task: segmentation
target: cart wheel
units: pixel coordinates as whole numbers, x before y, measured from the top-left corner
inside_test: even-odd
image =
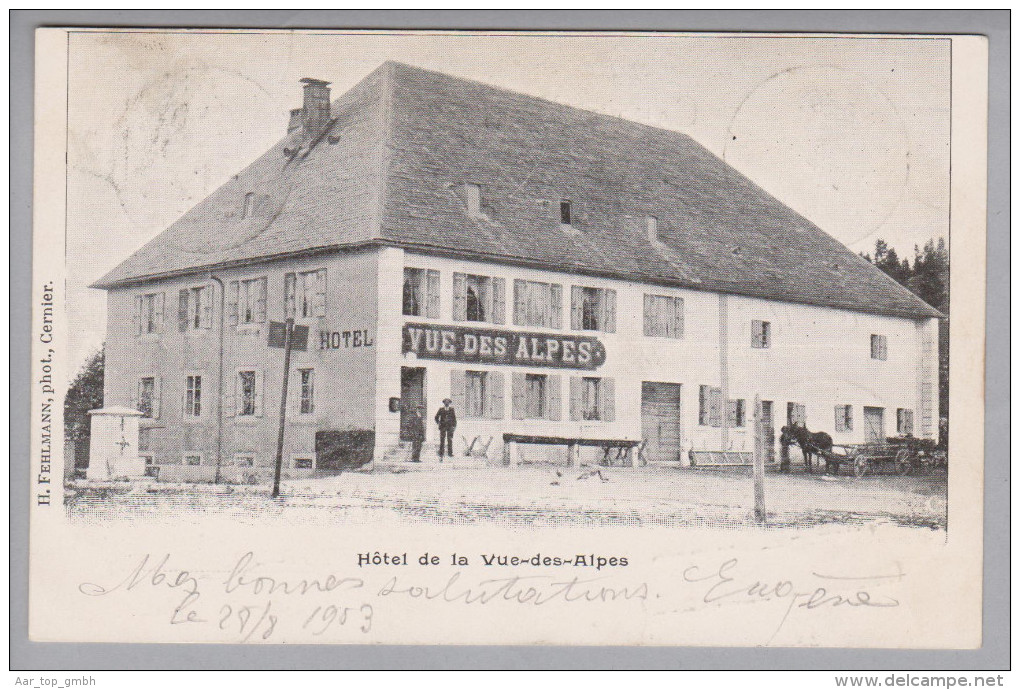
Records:
[[[902,449],[897,452],[895,459],[896,467],[896,472],[901,476],[909,475],[913,469],[913,464],[910,452],[906,449]]]
[[[870,471],[870,460],[865,456],[856,456],[853,461],[853,466],[854,476],[858,478],[862,477]]]

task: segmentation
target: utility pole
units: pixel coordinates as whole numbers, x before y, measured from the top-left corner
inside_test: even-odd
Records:
[[[283,457],[284,438],[286,418],[288,384],[292,346],[294,321],[293,317],[287,317],[286,322],[284,341],[284,363],[277,444],[272,497],[275,498],[279,497]]]
[[[760,396],[756,395],[754,401],[754,415],[753,476],[754,508],[755,523],[763,527],[766,523],[766,515],[764,489],[764,470],[765,444],[763,424],[763,411]]]

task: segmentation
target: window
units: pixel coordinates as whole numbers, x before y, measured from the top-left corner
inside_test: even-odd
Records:
[[[872,334],[870,337],[871,349],[871,358],[878,360],[887,360],[887,338],[883,335]]]
[[[267,277],[231,282],[229,305],[228,306],[229,320],[231,325],[259,323],[264,323],[266,319]]]
[[[547,412],[547,375],[526,374],[526,401],[525,412],[526,418],[533,419],[545,419]]]
[[[237,453],[233,459],[233,465],[239,467],[255,467],[255,455],[251,453]]]
[[[853,418],[852,411],[853,409],[851,405],[835,405],[835,425],[834,427],[836,432],[848,432],[853,430]]]
[[[295,469],[307,469],[309,470],[314,469],[315,462],[314,457],[308,456],[292,456],[291,461],[292,467]]]
[[[654,243],[659,241],[658,230],[658,219],[653,216],[646,216],[646,231],[649,241]]]
[[[683,309],[684,303],[682,298],[667,296],[644,294],[644,336],[678,338],[683,338]]]
[[[178,323],[180,332],[192,329],[198,329],[211,328],[212,312],[210,289],[205,286],[192,288],[187,288],[179,290]]]
[[[614,421],[615,417],[614,388],[614,379],[607,377],[571,377],[570,384],[570,415],[572,420],[579,421]]]
[[[768,349],[771,345],[771,325],[769,321],[752,320],[751,344],[752,348],[761,349]]]
[[[238,374],[238,395],[239,401],[238,416],[252,416],[256,414],[257,407],[256,376],[256,371],[240,371]]]
[[[722,399],[721,388],[702,385],[699,388],[699,425],[706,426],[721,427]]]
[[[572,224],[571,209],[571,202],[568,200],[560,200],[560,223],[568,226]]]
[[[459,273],[453,273],[453,320],[465,321],[505,323],[505,279]]]
[[[788,402],[787,409],[787,424],[791,426],[795,424],[806,426],[806,408],[804,404]]]
[[[409,316],[424,316],[430,318],[439,318],[439,271],[414,268],[404,268],[403,298],[403,314]]]
[[[156,412],[156,381],[155,377],[144,377],[139,380],[137,409],[142,412],[143,418],[152,418],[158,416]]]
[[[254,209],[254,193],[249,192],[244,195],[242,213],[242,220],[251,217]]]
[[[297,318],[307,318],[324,317],[326,313],[326,269],[297,273],[285,273],[284,287],[285,313],[288,317]]]
[[[897,411],[897,434],[905,436],[913,435],[914,429],[914,413],[912,409],[898,408]]]
[[[481,215],[481,205],[480,186],[476,184],[466,183],[464,186],[464,191],[468,214],[472,216],[477,216]]]
[[[732,428],[746,427],[746,404],[744,399],[734,399],[728,401],[727,410],[727,418],[728,426]]]
[[[190,375],[186,377],[185,403],[184,416],[197,417],[201,415],[201,393],[202,377],[199,375]]]
[[[183,456],[183,464],[189,466],[198,466],[202,464],[202,455],[198,453],[190,453]]]
[[[571,328],[577,330],[601,331],[611,333],[615,331],[616,291],[611,289],[594,288],[577,286],[572,286],[571,295]]]
[[[138,334],[154,334],[160,332],[162,328],[164,313],[164,293],[152,293],[136,297],[135,317]]]
[[[483,417],[487,416],[487,372],[467,371],[465,374],[465,414],[470,417]]]
[[[314,370],[309,368],[304,369],[299,369],[300,383],[300,393],[299,414],[314,414]]]
[[[513,321],[515,325],[545,327],[557,329],[562,328],[562,286],[557,284],[516,279],[514,283],[514,310]]]

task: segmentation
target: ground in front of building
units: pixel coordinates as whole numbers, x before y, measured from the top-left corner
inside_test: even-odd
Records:
[[[284,482],[281,498],[272,500],[267,486],[176,484],[148,482],[80,483],[68,488],[64,503],[74,522],[151,519],[156,520],[226,516],[255,526],[271,521],[324,524],[484,524],[507,527],[672,527],[742,528],[752,525],[753,491],[748,469],[709,470],[654,466],[634,468],[583,467],[570,469],[544,464],[499,469],[475,467],[442,467],[410,472],[400,466],[373,473],[356,472]],[[946,529],[946,474],[927,476],[872,475],[863,477],[768,473],[764,484],[770,526],[804,528],[828,524],[887,524],[930,529]]]

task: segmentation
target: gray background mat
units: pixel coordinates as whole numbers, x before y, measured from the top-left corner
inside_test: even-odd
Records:
[[[33,71],[33,29],[45,26],[93,26],[566,30],[754,31],[979,34],[989,37],[988,266],[986,372],[1001,372],[985,380],[985,527],[983,648],[972,651],[716,648],[469,647],[162,645],[30,643],[27,639],[28,543],[28,405],[12,405],[10,456],[10,669],[362,669],[366,668],[793,669],[1009,669],[1009,604],[1009,381],[1009,320],[1009,11],[475,11],[81,11],[11,11],[11,230],[10,299],[12,396],[25,401],[30,372]]]

